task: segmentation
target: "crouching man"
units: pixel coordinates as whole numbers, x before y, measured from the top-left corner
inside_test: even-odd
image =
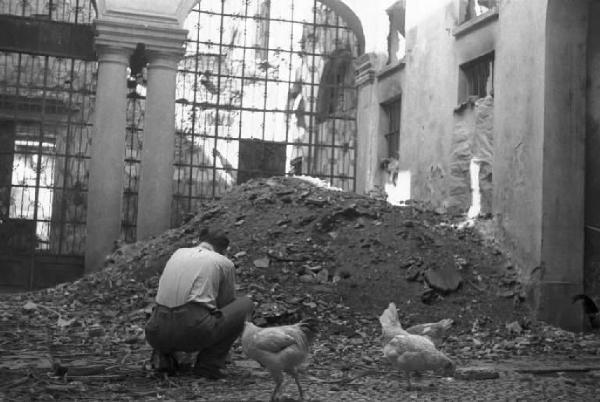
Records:
[[[226,357],[233,343],[243,330],[246,316],[252,314],[253,302],[246,296],[235,298],[235,265],[223,255],[228,247],[230,241],[223,232],[210,230],[206,233],[198,246],[191,248],[179,248],[169,259],[160,278],[156,300],[157,305],[145,329],[146,339],[154,349],[154,355],[159,357],[158,371],[174,372],[178,364],[174,356],[174,352],[199,352],[193,369],[195,374],[212,379],[223,378]]]

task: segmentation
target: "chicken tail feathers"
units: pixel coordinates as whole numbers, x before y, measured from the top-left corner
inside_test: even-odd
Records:
[[[308,343],[312,343],[318,331],[318,323],[316,319],[312,318],[307,318],[298,323],[298,324],[306,337],[308,341]]]
[[[598,314],[600,311],[598,307],[592,298],[584,294],[578,294],[572,298],[572,302],[574,303],[582,299],[585,314],[590,315],[594,314]]]

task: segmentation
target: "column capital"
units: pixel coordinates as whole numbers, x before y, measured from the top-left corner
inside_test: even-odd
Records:
[[[156,26],[149,24],[128,24],[118,21],[98,19],[94,22],[94,26],[96,33],[95,44],[97,49],[107,46],[128,49],[133,52],[140,43],[144,44],[147,52],[152,52],[163,55],[162,58],[170,55],[178,60],[185,52],[185,41],[187,37],[187,30],[176,28]]]
[[[132,54],[132,50],[124,47],[114,45],[104,44],[96,44],[96,53],[98,57],[98,62],[109,62],[122,64],[127,65],[129,62],[129,58]]]
[[[149,69],[158,68],[165,69],[176,70],[179,62],[185,51],[179,53],[171,52],[167,52],[160,50],[153,50],[151,49],[146,51],[146,56],[148,60],[149,65],[148,66]]]

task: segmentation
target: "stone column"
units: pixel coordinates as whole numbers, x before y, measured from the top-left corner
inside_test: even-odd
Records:
[[[146,53],[149,60],[144,136],[142,152],[137,224],[137,239],[142,240],[170,229],[172,194],[175,118],[175,99],[177,64],[183,52],[176,52],[154,51],[150,50]]]
[[[586,65],[588,38],[588,17],[590,10],[590,2],[583,0],[564,2],[557,0],[549,0],[546,15],[544,72],[545,76],[544,109],[539,112],[544,115],[542,214],[542,235],[541,254],[543,267],[538,304],[538,319],[572,331],[581,330],[583,321],[581,305],[571,303],[572,296],[583,291],[584,287],[585,205],[585,168],[586,118],[586,88],[589,82]]]
[[[85,272],[99,270],[105,257],[112,251],[114,241],[120,237],[121,225],[121,206],[123,186],[126,115],[126,70],[129,61],[130,49],[108,45],[99,45],[97,49],[99,67],[98,72],[93,137],[92,136],[88,195],[87,218],[86,225],[87,229],[85,263]]]
[[[356,78],[355,83],[358,89],[358,98],[356,122],[357,126],[356,161],[356,192],[362,194],[372,189],[378,172],[378,143],[379,137],[383,137],[380,132],[379,121],[380,123],[380,109],[379,100],[377,99],[376,72],[379,66],[379,60],[376,54],[372,53],[361,55],[355,62],[355,70]]]

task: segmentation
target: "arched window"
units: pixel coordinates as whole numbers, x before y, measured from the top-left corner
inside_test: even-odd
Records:
[[[189,30],[186,54],[179,67],[176,104],[177,114],[177,129],[174,186],[174,224],[204,198],[218,197],[224,190],[252,178],[292,173],[316,176],[345,189],[354,190],[354,172],[356,121],[356,102],[353,61],[363,47],[361,36],[348,26],[346,21],[324,2],[313,0],[201,0],[191,12],[183,26]]]

